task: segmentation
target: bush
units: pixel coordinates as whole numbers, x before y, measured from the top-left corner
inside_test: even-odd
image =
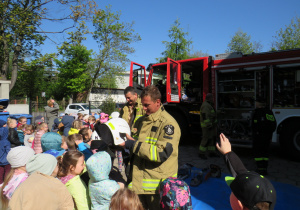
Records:
[[[115,111],[115,105],[116,107],[114,100],[109,96],[108,95],[107,100],[104,101],[100,107],[101,111],[110,115],[111,113]]]

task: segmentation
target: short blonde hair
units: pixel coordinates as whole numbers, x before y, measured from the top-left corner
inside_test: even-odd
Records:
[[[11,123],[16,122],[17,122],[17,120],[12,118],[7,118],[7,124],[9,127]]]
[[[72,124],[72,128],[76,128],[74,129],[80,130],[83,125],[82,121],[80,120],[74,120]]]
[[[95,117],[90,115],[88,118],[88,120],[91,120],[96,121],[96,118]]]
[[[84,121],[87,121],[89,117],[89,115],[84,115],[83,118]]]

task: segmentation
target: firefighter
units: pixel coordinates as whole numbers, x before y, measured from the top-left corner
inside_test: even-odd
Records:
[[[256,172],[262,175],[267,175],[268,173],[267,171],[269,158],[268,157],[268,151],[272,138],[273,133],[276,129],[276,127],[277,123],[272,111],[265,106],[265,101],[261,98],[257,98],[256,103],[256,108],[254,111],[252,118],[253,145],[254,154],[254,158],[257,167]]]
[[[129,125],[131,127],[137,119],[145,114],[145,112],[141,103],[141,100],[136,91],[134,87],[129,86],[125,88],[124,93],[127,102],[123,108],[120,113],[120,117],[124,119]]]
[[[216,140],[216,131],[217,123],[216,114],[215,110],[213,106],[213,97],[211,93],[207,93],[205,101],[202,104],[200,110],[200,122],[202,130],[202,138],[201,143],[199,147],[199,157],[202,159],[207,159],[206,154],[207,150],[208,152],[210,157],[219,157],[219,156],[216,152],[215,142]]]
[[[127,141],[122,144],[127,149],[129,149],[134,156],[131,163],[132,167],[132,182],[127,186],[138,194],[141,201],[145,209],[159,209],[159,202],[160,198],[158,190],[161,181],[169,177],[176,177],[178,169],[178,147],[181,134],[179,126],[174,118],[166,111],[161,103],[161,94],[156,86],[151,85],[146,87],[141,93],[141,97],[144,110],[146,114],[137,120],[132,129],[132,137],[127,134]]]

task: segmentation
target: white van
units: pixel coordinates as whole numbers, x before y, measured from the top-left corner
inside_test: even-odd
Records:
[[[66,114],[71,115],[69,114],[74,115],[75,113],[75,115],[79,113],[85,114],[89,114],[89,115],[92,113],[89,113],[89,104],[85,103],[73,103],[75,104],[70,104],[66,107],[65,112]],[[95,107],[96,106],[91,105],[91,112],[100,113],[101,111],[102,110]]]

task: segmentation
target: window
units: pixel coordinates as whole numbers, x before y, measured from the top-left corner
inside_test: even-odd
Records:
[[[300,107],[300,67],[274,67],[274,73],[273,71],[274,79],[273,85],[274,103],[274,107],[282,107],[287,108]]]

